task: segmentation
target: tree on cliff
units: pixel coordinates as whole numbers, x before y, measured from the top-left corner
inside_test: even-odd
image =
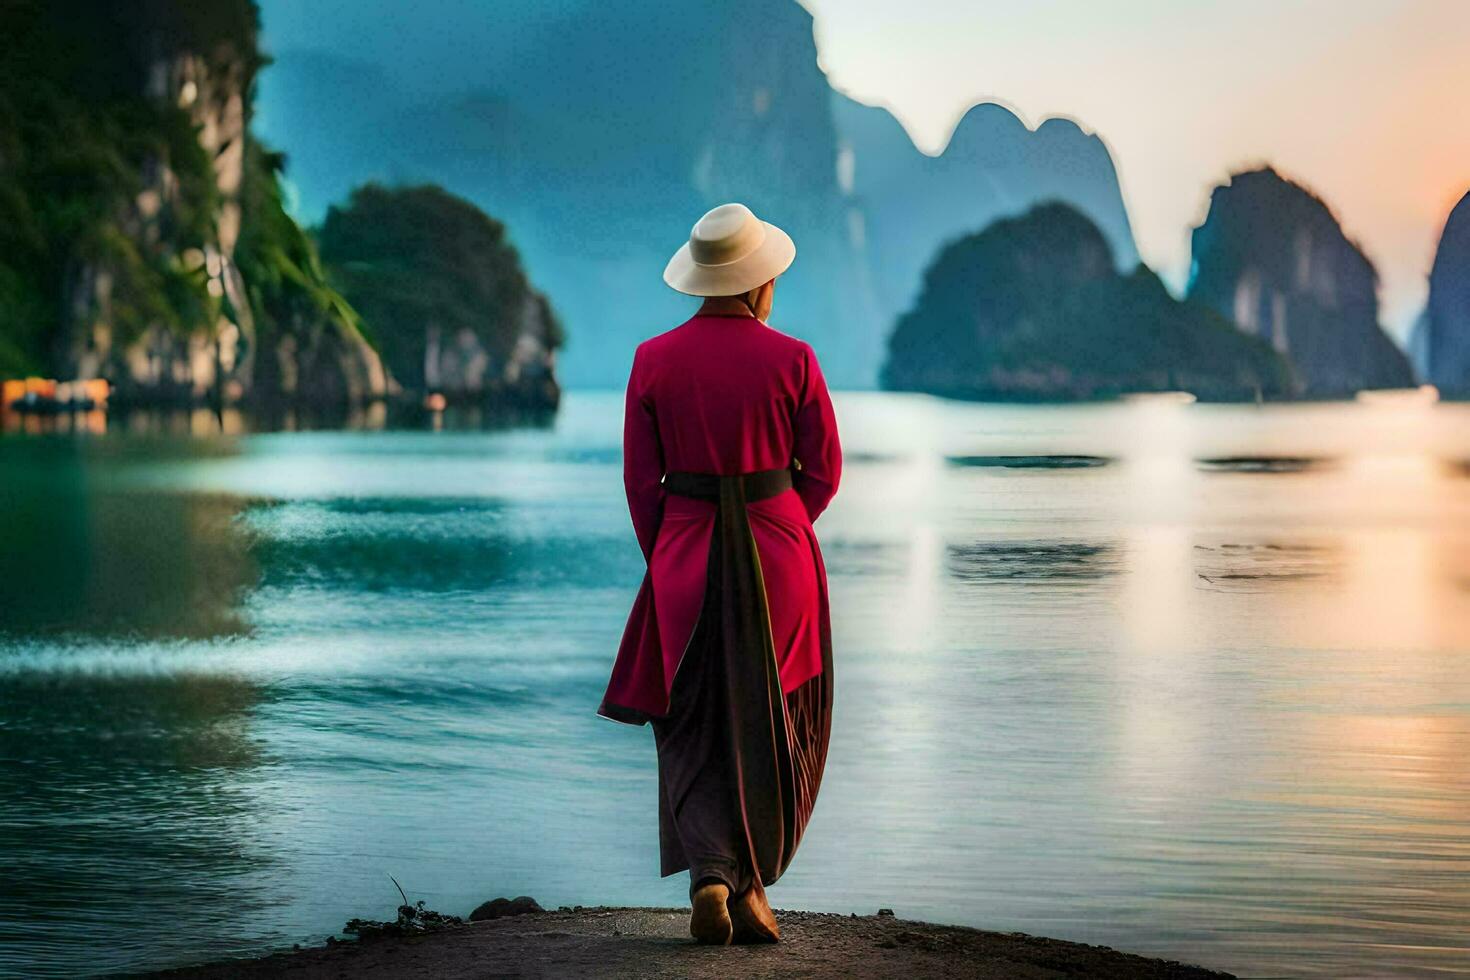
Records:
[[[471,392],[507,378],[507,373],[526,367],[528,358],[546,358],[563,343],[562,331],[545,298],[532,288],[504,226],[468,202],[434,186],[390,188],[370,183],[355,190],[346,205],[331,207],[317,237],[331,277],[359,312],[378,342],[389,370],[406,388]]]
[[[1360,389],[1409,386],[1414,380],[1406,357],[1378,325],[1377,272],[1359,247],[1346,237],[1334,215],[1320,198],[1268,168],[1233,174],[1228,183],[1213,190],[1207,218],[1192,236],[1193,270],[1187,295],[1235,322],[1244,331],[1267,340],[1292,363],[1304,395],[1312,397],[1348,397]]]
[[[1187,389],[1203,398],[1234,399],[1288,392],[1290,370],[1268,346],[1237,331],[1227,320],[1199,306],[1174,300],[1151,271],[1140,265],[1131,275],[1118,275],[1108,242],[1092,221],[1069,204],[1047,203],[944,246],[926,273],[918,304],[899,320],[890,341],[883,386],[963,398],[1056,400],[1105,397],[1127,392]]]
[[[253,142],[247,151],[241,194],[245,216],[234,257],[248,296],[247,311],[238,311],[237,323],[248,317],[253,401],[260,405],[293,402],[321,408],[349,405],[384,392],[387,385],[373,342],[356,311],[328,281],[316,244],[285,210],[280,183],[285,158]]]

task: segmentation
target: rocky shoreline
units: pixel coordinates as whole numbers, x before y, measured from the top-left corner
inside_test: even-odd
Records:
[[[686,909],[576,907],[474,921],[416,936],[399,936],[277,953],[255,959],[220,962],[145,975],[156,978],[214,980],[287,976],[301,980],[347,977],[392,978],[585,977],[661,980],[665,978],[782,977],[836,978],[840,977],[969,978],[1043,980],[1080,977],[1123,980],[1220,980],[1231,975],[1181,963],[1132,955],[1108,948],[1015,933],[1002,933],[904,920],[888,912],[867,916],[804,912],[779,912],[784,940],[777,946],[699,947],[689,940]]]

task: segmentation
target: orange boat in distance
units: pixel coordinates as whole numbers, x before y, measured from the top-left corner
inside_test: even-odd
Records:
[[[105,407],[110,394],[110,382],[99,378],[65,381],[35,377],[11,379],[0,383],[0,410],[21,413],[48,413],[72,411],[88,411]]]

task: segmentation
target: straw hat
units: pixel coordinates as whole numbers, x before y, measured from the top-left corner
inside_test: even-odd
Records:
[[[677,291],[694,296],[728,296],[746,293],[777,277],[789,267],[795,256],[795,247],[789,236],[777,226],[760,220],[744,204],[728,203],[710,210],[694,225],[689,240],[672,257],[664,271],[664,281]]]

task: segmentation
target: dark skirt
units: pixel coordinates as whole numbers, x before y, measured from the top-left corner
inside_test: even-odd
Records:
[[[788,694],[782,692],[759,557],[746,509],[747,502],[771,497],[791,487],[790,471],[778,470],[735,476],[671,473],[664,480],[668,492],[717,502],[703,603],[696,625],[674,676],[668,716],[652,719],[659,763],[661,872],[665,877],[689,869],[691,890],[708,879],[722,881],[738,894],[750,886],[755,875],[764,886],[776,882],[790,864],[812,812],[824,768],[830,734],[833,687],[830,641],[823,635],[822,672]]]

